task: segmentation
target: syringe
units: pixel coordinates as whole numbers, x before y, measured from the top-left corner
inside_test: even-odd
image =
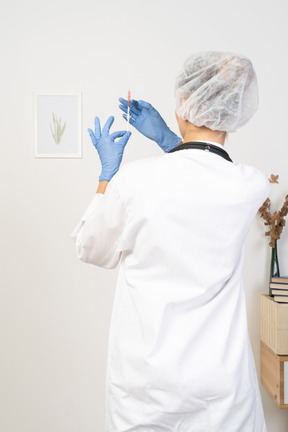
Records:
[[[127,131],[129,131],[129,127],[130,113],[130,109],[131,93],[129,89],[128,94],[128,101],[127,116]]]

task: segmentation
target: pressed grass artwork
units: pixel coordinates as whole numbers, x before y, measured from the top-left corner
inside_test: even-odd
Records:
[[[54,140],[57,145],[60,144],[62,136],[65,130],[66,125],[66,121],[62,127],[62,122],[61,117],[58,118],[56,114],[53,111],[52,115],[53,121],[53,129],[51,124],[50,122],[50,127],[52,135]]]
[[[81,114],[81,91],[68,92],[56,91],[42,91],[34,94],[34,156],[38,158],[82,158],[82,137]]]

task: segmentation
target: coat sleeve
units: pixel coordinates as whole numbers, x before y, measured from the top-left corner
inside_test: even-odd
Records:
[[[78,256],[83,262],[93,264],[100,267],[111,269],[115,268],[120,260],[123,249],[125,243],[124,239],[128,218],[127,211],[116,184],[116,182],[113,177],[108,185],[104,194],[96,193],[82,217],[72,233],[71,236],[75,243]]]

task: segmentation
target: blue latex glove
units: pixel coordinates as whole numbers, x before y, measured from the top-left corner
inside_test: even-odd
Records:
[[[98,117],[95,117],[94,121],[95,123],[95,132],[89,128],[88,131],[90,135],[92,142],[96,149],[99,155],[101,161],[102,167],[102,171],[99,177],[99,181],[110,181],[119,169],[122,160],[124,149],[131,135],[131,132],[123,131],[119,131],[109,134],[110,128],[114,121],[114,117],[110,116],[106,122],[101,133],[100,121]],[[115,141],[116,138],[121,138],[117,141]]]
[[[182,138],[178,137],[175,133],[171,131],[156,109],[149,103],[142,100],[137,101],[132,99],[130,102],[130,116],[129,123],[135,127],[138,131],[148,138],[156,142],[166,153],[178,145],[182,140]],[[124,112],[123,117],[127,121],[128,100],[119,97],[120,104],[119,107]]]

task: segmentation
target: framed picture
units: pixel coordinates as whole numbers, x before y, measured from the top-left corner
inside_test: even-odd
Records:
[[[81,122],[81,92],[73,92],[69,93],[56,91],[58,92],[40,92],[34,93],[34,157],[53,158],[82,158],[82,146],[81,133],[82,129]]]

